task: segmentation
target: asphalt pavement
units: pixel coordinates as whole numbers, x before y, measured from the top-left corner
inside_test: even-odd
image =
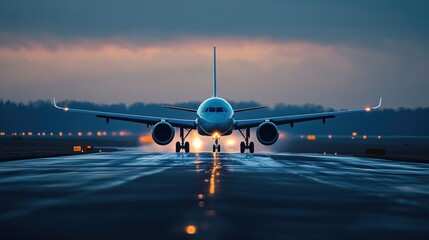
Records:
[[[314,154],[294,154],[170,153],[147,153],[135,147],[123,151],[72,156],[0,162],[0,229],[1,239],[429,239],[429,164],[400,162],[370,158]]]

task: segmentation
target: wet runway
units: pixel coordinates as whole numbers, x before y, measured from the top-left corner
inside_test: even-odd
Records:
[[[136,149],[128,149],[124,151],[42,159],[34,159],[0,163],[0,230],[2,239],[211,239],[364,239],[429,239],[429,166],[425,164],[397,162],[376,159],[314,154],[234,154],[222,153],[178,154],[146,153]]]

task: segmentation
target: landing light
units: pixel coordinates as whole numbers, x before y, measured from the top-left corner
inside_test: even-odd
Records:
[[[64,111],[68,111],[69,109],[70,108],[66,107],[65,106]]]
[[[370,112],[371,110],[371,108],[370,107],[366,107],[365,110],[366,112]]]
[[[214,132],[212,136],[215,140],[216,139],[220,138],[220,133],[218,132]]]

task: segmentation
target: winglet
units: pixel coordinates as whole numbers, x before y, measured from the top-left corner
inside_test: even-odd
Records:
[[[370,112],[371,111],[376,110],[381,107],[382,101],[382,97],[380,97],[379,104],[377,106],[373,107],[368,107],[364,109],[366,112]]]
[[[53,97],[53,103],[54,107],[58,109],[63,109],[61,107],[57,106],[55,97]]]
[[[379,104],[375,107],[371,108],[374,110],[380,108],[382,104],[382,97],[380,97],[379,102]]]
[[[66,111],[69,111],[69,108],[67,107],[64,108],[59,106],[56,104],[56,100],[54,96],[53,98],[53,104],[55,108]]]

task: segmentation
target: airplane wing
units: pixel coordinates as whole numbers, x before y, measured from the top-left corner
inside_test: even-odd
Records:
[[[195,120],[180,119],[160,117],[148,116],[137,115],[105,112],[80,109],[76,109],[65,107],[61,107],[56,104],[55,98],[53,98],[53,103],[55,108],[62,110],[66,112],[71,112],[88,114],[93,115],[97,117],[106,119],[106,122],[109,122],[110,119],[115,120],[125,121],[132,122],[141,123],[149,125],[154,125],[160,121],[164,121],[170,123],[174,127],[180,127],[190,129],[196,129],[196,125]]]
[[[293,128],[294,123],[317,120],[322,120],[324,124],[327,118],[334,118],[338,115],[351,114],[355,113],[370,112],[377,109],[381,106],[382,98],[380,98],[378,106],[372,107],[368,107],[363,109],[347,110],[328,112],[309,114],[295,115],[275,117],[262,118],[241,120],[236,120],[234,127],[236,129],[241,129],[257,127],[262,123],[268,121],[278,125],[290,124]]]

